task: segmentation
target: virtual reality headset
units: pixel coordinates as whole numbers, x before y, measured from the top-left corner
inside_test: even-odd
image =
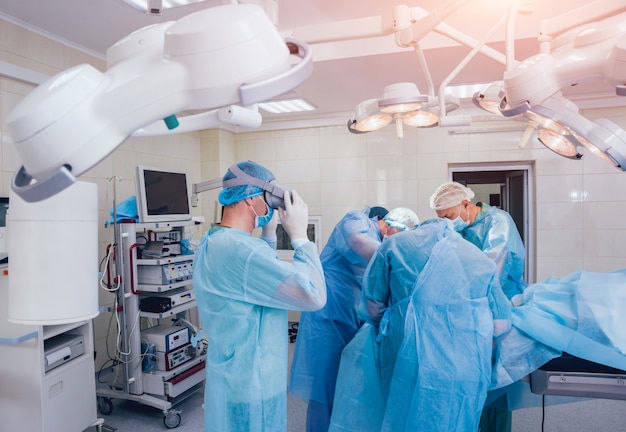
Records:
[[[261,180],[246,173],[237,166],[237,164],[234,164],[228,169],[237,177],[223,181],[223,187],[226,188],[235,186],[250,185],[256,186],[260,188],[264,191],[264,197],[269,207],[274,209],[285,208],[284,197],[284,191],[292,191],[292,188],[277,183],[275,179],[269,181]]]

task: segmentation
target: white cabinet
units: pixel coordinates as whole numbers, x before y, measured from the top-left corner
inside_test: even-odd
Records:
[[[80,432],[98,423],[97,416],[96,392],[94,378],[93,335],[92,321],[88,320],[75,323],[49,326],[23,325],[11,323],[7,318],[8,271],[11,267],[3,266],[0,275],[0,356],[3,360],[0,370],[0,429],[4,431],[55,432]],[[63,338],[72,340],[82,346],[71,354],[65,352],[67,348],[54,351],[50,349]]]
[[[189,327],[172,325],[173,319],[192,325],[188,313],[197,306],[192,285],[193,254],[186,254],[179,243],[183,240],[185,227],[196,225],[193,221],[178,222],[136,223],[121,223],[114,225],[116,242],[115,263],[118,274],[119,289],[115,291],[121,338],[120,359],[114,374],[117,380],[107,385],[98,385],[97,391],[100,413],[109,414],[113,408],[110,399],[129,399],[161,409],[165,416],[164,423],[169,428],[177,427],[181,420],[179,411],[172,409],[175,404],[204,387],[206,353],[199,347],[193,347],[191,343],[192,329],[175,349],[161,347],[158,351],[147,343],[142,331],[148,329],[143,324],[147,321],[154,326],[169,326],[173,330]],[[157,359],[149,369],[144,360]]]

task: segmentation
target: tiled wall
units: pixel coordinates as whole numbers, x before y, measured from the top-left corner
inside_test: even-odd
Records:
[[[250,158],[264,164],[273,170],[279,181],[293,185],[308,202],[310,214],[321,215],[325,240],[334,225],[346,211],[360,208],[364,205],[403,206],[413,208],[422,220],[435,215],[428,205],[428,199],[437,186],[448,179],[449,164],[489,164],[525,162],[533,166],[533,193],[530,198],[534,208],[536,281],[551,276],[562,276],[583,269],[594,271],[610,271],[626,268],[626,249],[623,241],[626,236],[626,174],[586,151],[582,160],[570,160],[559,156],[548,150],[535,140],[523,148],[518,147],[522,131],[490,133],[450,134],[454,128],[405,129],[403,139],[397,139],[393,126],[380,131],[361,135],[350,135],[344,126],[236,134],[236,159]],[[585,112],[589,118],[605,117],[626,128],[626,108],[612,108]],[[484,125],[477,124],[473,129],[482,129]]]
[[[578,270],[609,271],[626,267],[626,174],[587,153],[582,161],[572,161],[556,155],[535,142],[521,149],[517,146],[522,132],[451,134],[449,128],[405,129],[405,139],[397,139],[393,126],[370,134],[352,135],[342,126],[254,132],[236,134],[221,130],[210,130],[192,134],[150,138],[131,138],[80,179],[99,184],[100,258],[113,236],[103,227],[112,203],[114,182],[118,202],[134,193],[134,168],[138,164],[185,169],[194,183],[220,177],[233,162],[247,158],[264,164],[274,172],[280,182],[294,186],[308,203],[310,215],[322,215],[322,232],[324,241],[336,222],[348,211],[361,208],[365,205],[403,206],[413,208],[423,220],[435,215],[428,205],[428,198],[440,183],[447,180],[449,163],[504,163],[522,161],[532,164],[534,176],[533,202],[536,232],[536,279],[540,280],[552,275],[561,276]],[[50,75],[81,62],[89,62],[102,70],[104,62],[0,20],[0,60],[12,63]],[[20,164],[6,129],[6,116],[33,86],[10,79],[0,78],[1,194],[8,194],[11,176]],[[106,312],[96,319],[97,368],[107,359],[104,344],[109,326],[110,314]],[[208,223],[215,218],[217,190],[199,194],[199,207],[193,210],[195,215],[204,215]],[[614,108],[587,112],[590,117],[607,117],[626,128],[626,108]],[[104,307],[112,305],[112,295],[101,291],[100,302]],[[208,224],[197,228],[194,239],[198,240]],[[109,347],[115,343],[114,335],[109,335]]]

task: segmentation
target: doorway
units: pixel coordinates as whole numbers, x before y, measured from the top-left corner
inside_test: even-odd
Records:
[[[510,214],[516,225],[525,247],[526,253],[524,279],[530,284],[535,282],[536,275],[535,271],[534,234],[534,201],[530,198],[534,196],[533,179],[533,162],[515,163],[479,164],[449,164],[449,178],[470,187],[475,193],[475,202],[483,202],[502,209]]]

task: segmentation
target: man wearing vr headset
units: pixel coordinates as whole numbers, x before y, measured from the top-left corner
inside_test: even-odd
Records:
[[[221,223],[212,226],[202,239],[195,254],[193,281],[201,320],[208,337],[208,348],[204,405],[205,431],[286,431],[287,399],[288,323],[287,310],[318,310],[326,304],[326,290],[322,267],[315,244],[307,239],[308,207],[297,192],[276,183],[274,175],[266,168],[252,161],[242,161],[230,167],[223,179],[223,188],[218,198],[224,209]],[[275,209],[295,251],[293,262],[281,261],[275,250],[277,221]],[[255,228],[261,228],[261,238],[251,235]]]

